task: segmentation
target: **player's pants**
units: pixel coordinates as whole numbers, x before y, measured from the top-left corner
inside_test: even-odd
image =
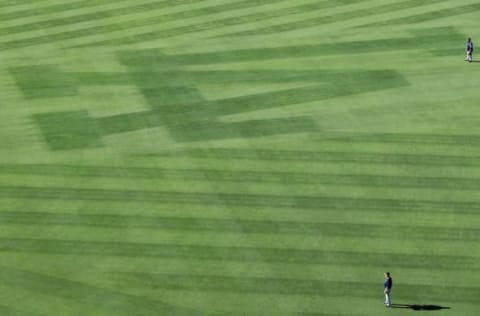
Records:
[[[390,295],[390,291],[389,289],[386,293],[385,291],[385,302],[384,304],[388,306],[391,304]]]
[[[468,51],[467,54],[467,61],[472,61],[472,51]]]

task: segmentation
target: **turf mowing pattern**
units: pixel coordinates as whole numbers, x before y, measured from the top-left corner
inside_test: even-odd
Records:
[[[0,1],[0,137],[0,315],[197,315],[336,316],[405,315],[421,311],[439,315],[477,315],[480,308],[480,112],[478,108],[480,63],[464,63],[463,46],[468,35],[477,43],[480,8],[477,0],[296,0],[182,0],[70,0]],[[395,279],[392,298],[396,308],[383,308],[383,272],[389,270]]]

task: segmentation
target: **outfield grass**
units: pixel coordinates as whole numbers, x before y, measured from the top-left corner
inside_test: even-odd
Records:
[[[468,36],[479,42],[480,5],[474,0],[239,0],[223,1],[203,0],[0,0],[0,315],[60,315],[169,315],[340,316],[406,315],[425,308],[435,315],[477,315],[480,307],[480,88],[480,63],[464,63],[463,44]],[[386,310],[383,306],[383,272],[389,270],[394,278],[393,302],[405,307]]]

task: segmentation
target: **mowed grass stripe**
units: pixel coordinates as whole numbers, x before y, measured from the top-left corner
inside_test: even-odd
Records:
[[[305,142],[303,146],[291,146],[290,150],[304,150],[321,151],[350,152],[390,154],[408,154],[413,153],[423,155],[436,155],[441,156],[445,155],[474,156],[480,156],[480,150],[475,146],[463,144],[460,143],[455,145],[437,144],[431,143],[413,142],[409,143],[405,142],[398,142],[364,141],[352,142],[337,140],[331,140],[329,141],[321,141],[317,144]],[[264,146],[265,147],[256,146],[260,149],[266,149],[270,147]]]
[[[379,210],[363,210],[359,213],[356,209],[339,211],[324,209],[320,212],[310,209],[294,209],[270,207],[255,208],[239,206],[230,206],[226,212],[223,206],[201,205],[188,205],[172,203],[108,201],[93,201],[85,205],[76,201],[57,200],[54,208],[47,200],[37,199],[25,201],[13,198],[1,198],[0,211],[8,213],[17,211],[21,212],[62,214],[74,214],[118,216],[162,217],[210,219],[228,220],[263,221],[272,222],[270,221],[310,223],[357,224],[395,226],[407,226],[457,229],[478,229],[480,222],[480,214],[459,214],[453,209],[449,212],[443,212],[441,217],[431,213],[421,213],[414,211],[402,211],[401,215],[395,216],[395,221],[392,221],[392,213]]]
[[[426,50],[451,48],[454,43],[465,36],[452,28],[432,28],[422,33],[418,32],[410,36],[382,39],[354,40],[335,42],[298,45],[298,44],[285,46],[271,47],[242,48],[218,51],[167,55],[172,63],[177,63],[181,65],[203,65],[266,60],[281,59],[291,59],[313,57],[339,55],[362,54],[408,50]],[[165,65],[165,61],[151,58],[154,54],[158,55],[160,52],[153,50],[132,53],[123,52],[123,58],[128,58],[128,65],[134,69],[149,69],[153,66],[161,67]],[[395,73],[392,69],[384,69],[384,74],[388,74],[388,71]],[[360,80],[357,82],[367,85],[370,83]],[[146,65],[144,60],[148,58],[151,64]],[[338,89],[342,87],[336,86],[331,87]]]
[[[295,209],[271,207],[253,208],[246,206],[229,206],[227,213],[222,205],[190,205],[171,203],[161,203],[145,201],[92,201],[85,205],[81,201],[69,200],[57,200],[54,207],[46,200],[39,199],[29,200],[21,200],[13,198],[2,198],[0,205],[0,211],[9,213],[14,212],[24,212],[56,214],[83,214],[120,216],[163,217],[233,220],[297,222],[321,223],[365,224],[404,226],[412,225],[421,227],[478,229],[480,222],[480,213],[459,213],[454,210],[443,212],[440,217],[435,211],[425,211],[421,212],[404,210],[386,212],[381,210],[363,210],[359,212],[355,209],[338,211],[334,209],[322,209],[321,213],[313,209]]]
[[[352,266],[341,266],[316,264],[305,267],[301,264],[283,263],[235,262],[209,261],[207,265],[203,260],[189,260],[191,264],[185,265],[185,259],[167,258],[131,258],[123,257],[121,261],[114,258],[103,258],[103,263],[94,273],[89,266],[83,268],[78,278],[90,275],[95,279],[113,272],[119,272],[128,274],[142,272],[154,274],[158,273],[167,274],[191,274],[195,275],[258,278],[275,278],[300,280],[354,282],[363,282],[368,283],[372,282],[372,276],[377,275],[379,270],[383,270],[382,266],[369,265],[364,267]],[[478,288],[479,275],[473,275],[467,276],[460,271],[450,270],[448,274],[438,273],[428,274],[422,269],[399,268],[395,270],[397,276],[401,276],[402,283],[408,285],[447,286],[465,288]],[[9,253],[5,251],[2,255],[5,266],[15,262],[17,268],[22,269],[48,273],[52,255],[47,254]],[[70,276],[70,266],[79,260],[73,256],[58,256],[62,259],[55,262],[55,269],[59,276]],[[35,262],[29,261],[29,256],[34,256]]]
[[[408,82],[397,72],[385,70],[367,74],[364,79],[372,77],[376,74],[380,75],[384,80],[378,79],[355,86],[350,82],[344,82],[346,85],[336,86],[330,83],[314,85],[308,85],[304,87],[293,88],[277,91],[267,92],[212,101],[207,101],[191,104],[164,104],[156,110],[161,112],[164,116],[171,132],[180,129],[185,130],[194,126],[198,127],[197,132],[208,132],[209,125],[216,125],[211,120],[220,116],[260,110],[278,108],[278,107],[331,99],[342,96],[349,96],[368,92],[407,86]],[[280,123],[276,128],[281,131],[286,118],[273,118],[271,119],[261,119],[228,123],[232,126],[249,126],[252,130],[258,122],[266,122],[271,121],[273,126],[275,121]],[[307,116],[296,116],[288,118],[294,127],[299,124],[312,125],[304,131],[314,132],[318,130],[312,118]],[[151,88],[142,90],[143,94],[154,104],[158,100],[161,93],[158,89]],[[210,139],[208,137],[202,138],[193,134],[190,141]],[[247,128],[241,131],[245,133],[244,137],[248,137],[249,129]],[[187,133],[184,141],[189,141]],[[168,120],[174,121],[171,124]]]
[[[188,308],[180,307],[164,303],[159,300],[154,300],[140,296],[126,294],[120,291],[99,287],[93,284],[70,280],[51,275],[4,266],[0,266],[0,281],[4,284],[16,288],[20,288],[26,290],[31,293],[40,292],[44,295],[52,296],[64,304],[71,302],[79,302],[88,306],[94,309],[96,313],[113,313],[117,315],[161,315],[200,316],[204,314]]]
[[[460,240],[431,240],[411,239],[406,236],[400,239],[396,238],[382,238],[382,243],[378,243],[379,238],[371,237],[318,236],[311,235],[242,233],[175,230],[148,230],[140,228],[118,228],[74,226],[31,226],[10,224],[2,226],[0,237],[6,239],[57,240],[68,240],[88,242],[109,242],[172,245],[186,246],[229,247],[287,249],[294,249],[312,251],[328,252],[332,251],[336,252],[373,253],[380,255],[384,253],[394,253],[398,255],[447,256],[474,257],[478,258],[480,254],[471,251],[477,247],[478,241]],[[443,270],[443,267],[431,267],[432,269]],[[113,257],[107,260],[115,260]]]
[[[110,45],[120,45],[131,44],[165,38],[213,29],[217,30],[224,27],[254,23],[280,17],[286,19],[291,15],[293,15],[341,6],[360,2],[362,0],[326,0],[321,2],[301,4],[293,4],[285,8],[281,8],[277,9],[273,8],[266,12],[238,15],[226,18],[214,19],[204,22],[183,26],[156,30],[144,33],[139,33],[110,40],[94,41],[81,46]]]
[[[191,84],[195,82],[212,84],[243,83],[249,82],[260,83],[278,83],[309,84],[328,84],[334,81],[349,84],[354,82],[360,85],[357,81],[365,80],[394,79],[400,81],[403,76],[397,72],[390,69],[364,70],[334,70],[328,69],[306,70],[287,69],[281,70],[264,69],[260,70],[196,70],[189,71],[180,69],[180,64],[177,70],[168,69],[143,69],[149,65],[150,59],[156,66],[163,62],[167,64],[170,59],[173,63],[177,61],[177,56],[169,56],[157,51],[165,60],[152,59],[152,54],[142,51],[134,54],[139,58],[145,57],[145,60],[130,60],[128,53],[124,52],[125,58],[121,59],[134,70],[129,73],[97,72],[63,73],[57,70],[45,73],[45,79],[53,81],[65,76],[80,86],[103,85],[107,84],[124,85],[135,85],[142,89],[146,89],[168,87],[168,84]],[[42,67],[18,68],[11,67],[11,72],[17,75],[20,79],[21,72]],[[199,100],[186,100],[181,103],[197,103]],[[36,84],[42,87],[41,83],[32,80],[31,84],[34,88]],[[166,78],[171,80],[167,83],[157,81]],[[222,102],[236,98],[221,98]],[[363,82],[362,86],[368,87],[370,85]],[[261,93],[255,93],[254,96],[261,96]],[[132,76],[140,80],[133,81]],[[179,55],[180,61],[183,56]],[[168,93],[168,90],[161,92]]]
[[[170,8],[176,5],[184,5],[190,3],[196,3],[206,0],[186,0],[182,1],[176,0],[164,0],[154,2],[131,5],[124,7],[92,12],[64,18],[53,19],[41,22],[36,22],[31,24],[27,24],[26,28],[29,30],[34,30],[43,25],[45,27],[43,24],[48,24],[52,26],[59,26],[82,22],[95,21],[103,19],[116,17],[162,9],[163,8]],[[51,43],[66,40],[78,36],[88,34],[88,30],[85,31],[81,29],[63,32],[12,40],[0,42],[0,50],[13,49],[31,46],[41,44]]]
[[[111,23],[106,25],[89,27],[78,30],[74,34],[74,31],[55,33],[59,37],[69,34],[71,38],[107,33],[143,26],[148,26],[167,22],[213,14],[248,8],[266,4],[275,3],[284,0],[241,0],[236,2],[221,4],[214,4],[209,6],[167,14],[163,14],[158,16],[145,18],[139,17],[133,20]],[[122,8],[111,9],[107,11],[103,11],[71,16],[63,18],[57,18],[48,20],[17,25],[0,29],[0,35],[20,33],[27,32],[39,29],[46,29],[61,26],[65,26],[82,22],[93,20],[97,21],[102,19],[114,17],[117,18],[130,13],[135,14],[147,11],[155,11],[167,8],[171,8],[177,5],[183,5],[194,4],[203,0],[192,0],[181,2],[175,0],[165,1],[144,4]],[[73,36],[78,33],[81,36]]]
[[[115,1],[109,0],[84,0],[78,1],[55,4],[39,7],[31,7],[27,9],[12,12],[0,13],[0,19],[3,21],[17,20],[23,18],[34,17],[44,15],[61,13],[66,11],[70,11],[87,8],[92,8],[103,5],[111,3],[118,3],[127,1],[129,0],[119,0]]]
[[[388,25],[413,24],[442,19],[464,14],[472,13],[480,10],[480,4],[468,4],[464,5],[456,6],[451,8],[447,8],[434,11],[397,18],[373,23],[370,23],[360,26],[365,27],[370,27]]]
[[[206,275],[178,274],[144,273],[111,273],[113,278],[122,284],[127,284],[136,288],[159,288],[175,290],[206,291],[235,292],[246,293],[297,295],[332,296],[340,296],[374,298],[378,297],[378,284],[369,282],[346,282],[318,280],[304,280],[289,278],[265,278],[218,276]],[[455,302],[477,303],[477,298],[480,294],[480,288],[470,288],[454,286],[436,286],[412,284],[402,284],[400,289],[402,299],[414,300],[421,297],[427,300],[437,300]]]
[[[72,15],[65,17],[56,17],[56,15],[49,19],[42,21],[33,22],[24,24],[20,24],[10,27],[0,29],[2,35],[20,33],[40,29],[47,29],[51,27],[62,26],[91,21],[98,21],[106,18],[119,17],[125,15],[135,14],[168,8],[178,5],[192,4],[206,0],[167,0],[153,1],[151,0],[148,2],[132,4],[133,3],[127,3],[123,6],[110,8],[108,7],[97,9],[90,11]]]
[[[262,194],[254,194],[204,193],[169,191],[136,190],[95,189],[55,187],[11,186],[2,185],[0,189],[0,197],[5,198],[30,199],[77,200],[88,201],[137,201],[208,205],[227,205],[261,207],[265,206],[282,208],[303,209],[357,210],[412,211],[450,212],[454,210],[460,213],[478,213],[480,206],[477,202],[460,202],[423,200],[364,198],[298,196]]]
[[[344,135],[338,134],[329,136],[325,138],[318,139],[320,143],[336,142],[349,144],[364,143],[395,144],[395,145],[408,144],[442,145],[446,145],[449,148],[453,146],[473,146],[480,145],[480,135],[473,135],[465,134],[461,135],[451,134],[438,134],[392,133],[370,134],[354,133],[356,134]]]
[[[36,4],[40,4],[43,2],[50,1],[48,0],[36,0],[38,1],[32,0],[8,0],[10,1],[6,1],[0,2],[0,8],[5,8],[9,9],[10,8],[14,8],[19,6],[21,7],[30,5],[34,3]]]
[[[416,154],[412,153],[408,154],[399,154],[359,152],[321,151],[293,150],[272,150],[266,149],[262,150],[258,149],[246,150],[242,149],[220,148],[212,148],[210,149],[196,149],[181,151],[172,153],[150,154],[164,157],[169,155],[184,156],[194,158],[219,159],[258,160],[266,160],[275,161],[280,160],[291,161],[334,162],[341,163],[350,162],[360,164],[366,163],[369,164],[374,163],[400,165],[430,165],[463,167],[468,166],[480,166],[480,157],[472,156],[450,155]]]
[[[341,22],[368,17],[384,13],[389,13],[406,9],[410,9],[423,6],[444,2],[450,0],[428,0],[424,1],[408,0],[399,2],[373,6],[363,9],[359,9],[351,11],[338,13],[324,16],[302,19],[302,20],[283,23],[271,26],[258,28],[253,30],[224,34],[230,36],[236,36],[259,35],[273,34],[282,32],[302,29],[312,27],[324,26],[328,24]]]
[[[406,235],[413,239],[434,240],[480,240],[480,229],[417,226],[413,225],[409,226],[391,225],[339,223],[319,223],[275,221],[213,219],[157,216],[120,216],[104,214],[85,214],[79,215],[62,213],[28,212],[0,212],[0,226],[9,224],[22,225],[55,226],[74,226],[120,228],[134,228],[163,230],[223,232],[253,234],[286,234],[323,236],[366,237],[401,239]]]
[[[67,255],[133,257],[143,257],[174,258],[215,261],[256,262],[277,262],[301,264],[320,264],[354,266],[390,266],[391,262],[395,262],[397,268],[408,268],[456,270],[467,269],[472,272],[480,270],[480,264],[477,257],[471,256],[420,255],[391,253],[379,253],[336,251],[309,250],[292,248],[244,247],[230,247],[195,245],[184,245],[161,243],[120,242],[92,241],[15,238],[0,238],[0,252],[34,253]]]
[[[71,178],[80,177],[107,178],[159,179],[218,182],[293,184],[315,184],[370,187],[429,188],[464,190],[475,190],[480,189],[480,178],[403,176],[394,176],[362,174],[351,174],[292,172],[285,172],[251,171],[245,170],[241,171],[214,169],[178,169],[156,168],[136,168],[66,165],[54,165],[36,164],[30,165],[0,164],[0,174],[57,176]]]
[[[326,0],[318,3],[294,4],[285,8],[276,9],[275,7],[271,8],[268,6],[269,10],[265,12],[231,16],[227,18],[213,19],[207,22],[203,22],[179,27],[167,28],[143,33],[139,33],[112,39],[89,42],[78,46],[118,45],[131,44],[136,43],[183,34],[213,29],[218,29],[222,27],[252,23],[276,17],[281,17],[285,18],[289,15],[315,10],[323,9],[338,6],[344,3],[357,2],[362,0],[346,0],[340,1],[330,0]],[[135,21],[120,23],[116,28],[127,29],[139,26],[162,23],[177,18],[190,18],[193,11],[194,14],[196,10],[177,13]],[[103,27],[95,28],[95,34],[109,32],[116,27],[114,24]]]
[[[31,311],[25,311],[25,307],[19,308],[21,309],[14,308],[10,306],[0,305],[0,314],[3,316],[46,316],[46,315]]]
[[[160,165],[163,167],[171,169],[190,169],[193,162],[197,168],[211,169],[213,165],[217,169],[236,171],[256,171],[283,172],[286,170],[296,173],[308,173],[314,171],[318,173],[346,175],[359,175],[398,176],[415,176],[428,178],[433,177],[455,178],[474,179],[480,177],[480,168],[472,166],[425,165],[415,164],[406,165],[386,163],[365,163],[359,164],[355,162],[330,162],[320,161],[268,159],[240,159],[234,158],[222,159],[221,157],[215,158],[198,158],[160,154],[158,153],[132,154],[135,158],[129,166],[142,168],[145,166],[155,167]]]
[[[76,36],[91,35],[89,36],[95,35],[90,28],[85,31],[85,30],[81,29],[79,30],[75,30],[64,32],[36,36],[0,42],[0,50],[8,50],[52,43],[60,42],[74,38]],[[63,23],[76,23],[89,21],[91,19],[96,20],[102,18],[110,18],[119,15],[126,15],[154,10],[163,7],[167,8],[178,1],[176,0],[166,0],[158,3],[138,4],[133,7],[129,7],[113,9],[109,11],[103,11],[85,14],[77,16],[74,18],[62,18]],[[187,0],[192,2],[203,1],[205,0]]]

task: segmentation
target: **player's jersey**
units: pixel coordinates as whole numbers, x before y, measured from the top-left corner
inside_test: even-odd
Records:
[[[384,284],[384,288],[391,290],[390,289],[392,288],[393,282],[391,277],[389,277],[385,280]]]
[[[471,42],[467,42],[466,45],[467,52],[468,51],[473,51],[473,42],[469,41]]]

